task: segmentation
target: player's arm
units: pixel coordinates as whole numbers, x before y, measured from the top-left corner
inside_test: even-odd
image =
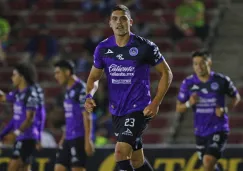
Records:
[[[99,80],[100,80],[102,76],[104,71],[102,70],[104,69],[99,69],[94,66],[93,66],[91,70],[87,81],[86,94],[91,94],[89,95],[94,96],[95,92],[97,91],[98,87]]]
[[[61,139],[59,141],[58,146],[61,147],[62,147],[63,144],[65,139],[66,129],[64,125],[62,128],[62,132],[63,131]]]
[[[34,121],[35,111],[33,110],[30,110],[26,111],[26,118],[23,122],[19,128],[20,129],[15,130],[14,132],[16,135],[17,136],[19,135],[27,129],[32,125]]]
[[[161,62],[155,66],[155,68],[161,75],[161,77],[158,85],[157,92],[153,100],[156,104],[160,104],[162,101],[172,81],[173,75],[171,70],[169,66],[165,60],[162,62]]]
[[[8,124],[2,131],[0,134],[0,141],[11,131],[13,130],[13,118]]]
[[[229,111],[230,111],[237,106],[241,99],[241,97],[239,93],[237,93],[235,97],[231,98],[231,99],[228,105],[227,106]]]
[[[6,95],[1,89],[0,92],[0,102],[6,102]]]

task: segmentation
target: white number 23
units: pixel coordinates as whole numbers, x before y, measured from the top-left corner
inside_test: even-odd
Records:
[[[124,126],[134,127],[135,121],[135,119],[133,118],[127,118],[125,121],[125,125]]]

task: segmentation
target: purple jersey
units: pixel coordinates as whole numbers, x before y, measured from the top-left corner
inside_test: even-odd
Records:
[[[21,91],[14,91],[9,93],[6,97],[7,101],[12,102],[13,104],[13,109],[14,113],[13,118],[13,130],[19,129],[23,122],[25,121],[26,117],[26,112],[30,110],[35,112],[37,107],[37,94],[35,90],[30,87],[27,87],[27,88],[20,92]],[[36,139],[38,138],[38,134],[37,129],[35,124],[32,124],[31,126],[24,131],[21,135],[17,137],[17,140],[32,139]]]
[[[114,36],[110,37],[99,43],[99,44],[96,48],[94,55],[94,66],[99,69],[104,69],[105,73],[107,77],[109,94],[109,107],[110,113],[114,115],[121,116],[137,111],[143,110],[151,101],[150,90],[150,65],[154,66],[159,63],[164,61],[164,57],[161,54],[157,45],[150,41],[141,37],[131,34],[130,39],[126,46],[122,47],[117,46]]]
[[[84,110],[85,94],[86,84],[83,82],[79,80],[75,82],[75,83],[71,88],[67,89],[65,95],[64,106],[66,122],[66,135],[65,139],[68,140],[74,139],[78,137],[84,136],[84,128],[82,112]]]
[[[45,125],[46,115],[45,105],[44,98],[44,94],[43,89],[39,86],[41,85],[36,84],[34,85],[33,86],[33,87],[37,93],[37,107],[35,117],[35,123],[37,127],[38,133],[38,140],[42,139],[41,138],[41,133],[43,130]]]
[[[219,131],[229,131],[229,126],[227,113],[225,113],[223,117],[217,117],[215,111],[217,106],[221,107],[225,107],[225,94],[231,97],[235,97],[238,92],[236,88],[230,78],[221,74],[212,72],[210,74],[210,79],[205,83],[201,82],[195,74],[188,77],[182,82],[178,96],[178,100],[183,103],[189,100],[192,93],[196,93],[199,97],[199,102],[193,107],[194,117],[194,131],[196,135],[202,136],[206,136]]]

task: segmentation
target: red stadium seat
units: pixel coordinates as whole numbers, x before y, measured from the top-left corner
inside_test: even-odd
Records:
[[[206,9],[215,8],[217,7],[217,1],[213,0],[204,0],[204,2]]]
[[[175,0],[168,2],[168,6],[172,9],[174,9],[178,6],[184,1],[182,0]]]
[[[29,24],[43,24],[49,22],[47,21],[51,19],[44,14],[33,14],[29,16],[28,21]]]
[[[162,18],[161,18],[163,22],[170,24],[174,23],[174,16],[175,18],[174,13],[172,10],[171,12],[167,12],[163,14],[162,13]]]
[[[186,38],[182,40],[178,42],[177,41],[176,47],[176,51],[179,52],[189,52],[197,50],[201,48],[202,46],[202,41],[198,38]]]
[[[55,28],[50,30],[50,35],[54,36],[58,38],[63,37],[68,37],[70,34],[68,30],[64,28]]]
[[[155,118],[150,121],[149,127],[152,128],[161,128],[159,129],[166,127],[168,124],[168,119],[164,117],[159,117],[159,116]]]
[[[82,52],[83,48],[83,44],[81,43],[69,43],[67,46],[68,49],[69,47],[70,51],[71,51],[75,53],[75,52],[79,53]]]
[[[166,92],[166,96],[170,96],[173,97],[177,96],[179,89],[179,87],[171,86],[170,87],[167,93]]]
[[[38,81],[43,82],[55,82],[54,75],[52,71],[50,70],[43,71],[39,70],[38,73]]]
[[[231,128],[242,128],[243,124],[243,117],[239,116],[240,117],[234,116],[230,117],[229,118],[229,123]]]
[[[90,29],[88,28],[78,28],[76,29],[71,31],[72,36],[76,37],[83,38],[89,37],[90,33],[89,35],[90,31]]]
[[[105,17],[103,16],[98,12],[87,12],[89,13],[85,13],[82,15],[81,16],[79,19],[80,22],[89,23],[99,23],[103,21],[105,21]]]
[[[55,22],[60,23],[66,23],[77,22],[78,21],[76,16],[75,16],[71,13],[67,14],[55,14],[53,17],[55,21]]]
[[[27,8],[27,5],[26,0],[14,0],[16,1],[11,1],[8,3],[9,7],[13,10],[23,10]]]
[[[168,63],[169,63],[171,67],[176,67],[176,68],[180,67],[183,68],[191,66],[192,60],[191,62],[191,58],[185,57],[172,57],[174,58],[170,58],[168,61]]]
[[[111,28],[110,27],[106,27],[108,28],[105,28],[103,32],[105,37],[109,37],[113,35],[113,32]]]
[[[156,37],[158,36],[159,37],[168,37],[169,36],[169,32],[167,31],[169,31],[167,26],[163,26],[161,27],[157,27],[153,30],[152,31],[152,35]]]
[[[162,135],[154,133],[153,134],[149,133],[151,134],[144,134],[143,137],[143,141],[145,144],[149,144],[160,143],[162,142]]]
[[[23,60],[22,56],[13,56],[9,55],[9,57],[8,55],[6,59],[8,66],[12,66],[17,64],[21,62]]]
[[[8,51],[13,52],[21,52],[25,51],[26,45],[26,43],[19,41],[19,42],[12,44],[8,49]]]
[[[161,103],[159,110],[160,113],[163,114],[168,112],[175,111],[175,104],[176,106],[175,102],[171,102],[163,101],[163,103]]]
[[[149,0],[141,0],[141,4],[143,8],[144,8],[152,10],[150,9],[154,10],[153,9],[163,8],[165,7],[161,4],[163,3],[159,3],[160,0],[153,0],[147,1]]]
[[[156,44],[159,48],[162,53],[165,52],[169,52],[173,51],[174,47],[172,41],[168,39],[163,39],[161,40],[157,42],[158,41],[155,42]]]
[[[1,84],[4,83],[11,83],[12,70],[1,70],[0,73],[0,80]]]
[[[30,38],[38,34],[40,32],[36,29],[32,29],[26,28],[27,29],[22,29],[19,35],[21,38]]]
[[[180,82],[185,79],[188,75],[186,73],[182,72],[173,72],[173,81],[176,82]]]
[[[143,13],[137,14],[136,18],[136,22],[140,22],[151,23],[158,23],[160,19],[159,16],[152,15],[154,14],[151,12],[145,12]]]
[[[228,143],[233,144],[242,144],[243,142],[243,134],[241,133],[230,133],[228,139]]]
[[[237,112],[242,113],[243,111],[243,103],[242,99],[236,107],[235,107],[234,111]],[[243,124],[242,123],[242,125],[243,125]]]
[[[40,0],[42,1],[38,1],[36,5],[38,10],[52,10],[54,6],[54,2],[50,0]]]
[[[62,88],[56,85],[57,86],[48,87],[44,88],[44,93],[47,99],[48,98],[53,98],[57,97],[61,92],[62,94]]]
[[[63,2],[63,7],[65,7],[65,9],[72,10],[80,10],[81,8],[81,2],[79,1],[69,1],[71,2],[65,1],[67,2]]]

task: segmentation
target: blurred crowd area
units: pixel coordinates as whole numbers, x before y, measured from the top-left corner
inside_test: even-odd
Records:
[[[12,66],[18,62],[24,61],[34,63],[37,67],[39,82],[45,91],[46,106],[47,112],[46,128],[45,130],[48,136],[53,136],[56,142],[60,139],[62,132],[61,128],[65,122],[62,104],[64,88],[57,85],[54,79],[52,64],[59,59],[72,59],[76,64],[76,73],[81,79],[86,80],[93,62],[93,53],[95,48],[98,43],[107,37],[112,35],[112,31],[108,23],[111,10],[115,4],[124,4],[130,8],[134,22],[132,28],[132,32],[153,41],[157,44],[173,69],[175,67],[188,67],[189,55],[191,51],[204,47],[208,47],[212,45],[217,32],[217,26],[220,20],[221,10],[216,0],[0,0],[0,40],[1,44],[0,53],[0,89],[7,92],[11,90],[11,79]],[[112,130],[111,117],[108,110],[107,86],[104,78],[100,83],[99,89],[95,97],[97,107],[93,114],[95,129],[97,146],[115,142]],[[165,113],[174,112],[175,108],[175,97],[179,83],[187,73],[178,72],[174,72],[174,82],[168,94],[168,99],[160,111]],[[163,140],[159,139],[156,131],[165,125],[170,129],[170,121],[165,120],[165,118],[159,118],[151,125],[151,130],[144,139],[145,143],[163,143]],[[3,128],[8,122],[12,115],[11,105],[0,104],[0,128]],[[156,75],[151,77],[152,81],[152,95],[156,90]],[[4,139],[5,143],[10,144],[14,142],[10,135]]]

